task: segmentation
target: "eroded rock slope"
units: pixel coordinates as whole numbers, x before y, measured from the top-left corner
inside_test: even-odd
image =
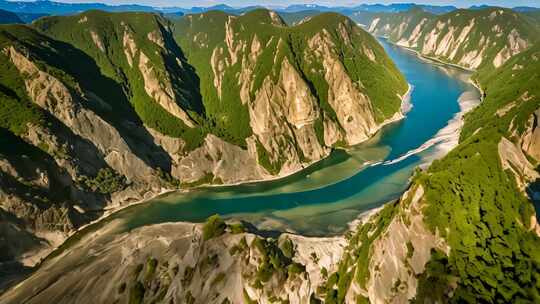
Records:
[[[146,199],[164,191],[206,184],[228,184],[272,178],[290,174],[328,156],[332,149],[357,144],[367,139],[385,124],[401,117],[400,103],[407,86],[402,76],[375,40],[345,17],[333,14],[295,27],[288,27],[275,12],[258,10],[239,17],[216,12],[188,16],[174,24],[158,15],[145,13],[111,13],[89,11],[79,15],[43,18],[30,25],[7,25],[0,27],[0,103],[0,126],[2,134],[0,150],[0,199],[2,210],[2,236],[7,240],[0,255],[2,260],[34,265],[77,228],[100,217],[106,210]]]
[[[367,18],[367,29],[373,34],[388,37],[391,41],[403,46],[416,50],[423,55],[474,70],[481,69],[491,69],[500,67],[511,57],[524,51],[533,45],[538,40],[539,34],[537,26],[526,16],[509,9],[497,8],[489,8],[478,10],[459,10],[439,16],[427,13],[417,7],[409,11],[397,14],[373,14]]]

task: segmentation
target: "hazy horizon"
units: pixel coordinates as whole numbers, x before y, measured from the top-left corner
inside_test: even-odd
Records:
[[[445,5],[452,5],[457,7],[464,8],[476,5],[487,5],[507,7],[525,6],[540,7],[540,0],[489,0],[485,1],[467,0],[444,1],[442,0],[421,0],[415,1],[405,0],[401,1],[397,0],[361,1],[342,0],[332,1],[323,0],[319,1],[305,0],[297,0],[293,1],[283,0],[267,0],[263,1],[245,0],[179,0],[175,1],[161,0],[51,0],[51,1],[67,3],[102,3],[111,5],[134,4],[162,7],[180,7],[189,8],[195,6],[207,7],[222,4],[238,7],[254,5],[259,5],[271,7],[284,7],[296,4],[314,4],[326,6],[355,6],[363,4],[378,4],[409,3],[444,6]],[[27,2],[32,2],[35,0],[21,0]]]

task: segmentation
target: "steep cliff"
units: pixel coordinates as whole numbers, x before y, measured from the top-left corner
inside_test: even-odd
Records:
[[[429,232],[424,240],[437,235],[435,240],[421,247],[424,253],[420,266],[425,263],[425,271],[419,273],[415,270],[404,276],[402,271],[414,265],[399,261],[403,254],[403,244],[411,235],[398,226],[387,229],[387,236],[376,240],[383,245],[375,244],[371,249],[370,270],[364,278],[365,282],[384,282],[367,294],[371,303],[412,300],[419,303],[434,302],[538,302],[540,293],[538,286],[540,259],[536,249],[540,244],[540,229],[533,203],[538,201],[538,177],[537,114],[540,107],[540,92],[537,84],[540,79],[540,44],[512,58],[501,67],[490,72],[481,72],[475,75],[486,95],[482,104],[465,117],[465,122],[459,145],[444,158],[435,162],[425,171],[417,174],[409,190],[402,199],[401,204],[406,203],[414,193],[413,200],[418,202],[415,214],[420,217],[421,226]],[[399,262],[384,263],[378,267],[378,256],[382,258],[395,257]],[[414,220],[404,220],[395,215],[393,222],[401,221],[413,226]],[[388,291],[390,281],[398,282],[393,290]],[[387,243],[392,237],[403,242]],[[431,249],[430,257],[426,256],[427,249]],[[384,255],[376,255],[383,248]],[[411,282],[411,273],[417,274]],[[426,230],[416,229],[417,233]]]
[[[187,16],[175,24],[176,39],[186,54],[189,63],[194,66],[201,78],[201,90],[208,120],[215,128],[217,135],[248,149],[255,154],[260,164],[272,174],[285,174],[296,170],[327,155],[332,147],[357,144],[375,133],[385,121],[393,118],[399,112],[400,96],[406,92],[406,83],[377,42],[345,17],[334,14],[319,15],[297,26],[287,26],[276,13],[265,10],[254,10],[239,17],[216,11]]]
[[[121,202],[125,203],[142,199],[147,194],[159,192],[167,184],[159,179],[159,167],[148,155],[159,152],[159,148],[148,145],[143,148],[135,148],[135,143],[141,140],[130,132],[137,128],[128,128],[106,114],[113,110],[101,98],[79,82],[73,69],[65,65],[66,59],[76,61],[80,68],[89,67],[90,59],[73,47],[53,40],[25,26],[5,26],[0,29],[0,54],[3,73],[0,80],[2,148],[1,157],[2,184],[0,198],[7,222],[23,231],[28,231],[38,237],[33,246],[40,248],[58,244],[68,233],[82,224],[96,218],[107,205]],[[24,259],[26,252],[10,241],[7,250],[2,251],[3,258],[8,260],[12,258]],[[98,84],[105,79],[94,69],[87,69],[84,75]],[[29,259],[27,264],[32,265],[40,259],[39,255],[34,259]]]
[[[47,265],[48,273],[40,272],[30,279],[41,292],[38,296],[32,293],[20,294],[8,293],[0,302],[17,302],[40,303],[44,301],[54,301],[58,303],[119,303],[156,303],[246,303],[254,301],[261,303],[288,301],[292,303],[307,303],[313,298],[317,288],[327,277],[328,272],[335,271],[345,243],[344,238],[306,238],[294,235],[282,234],[276,239],[261,236],[256,232],[249,232],[239,223],[224,223],[216,218],[211,218],[205,225],[182,223],[157,225],[143,228],[112,239],[89,236],[85,244],[54,258]],[[100,259],[86,259],[99,252]],[[64,273],[65,269],[76,269],[76,272]],[[68,293],[75,288],[84,292]],[[50,284],[53,277],[58,279],[55,284]],[[86,280],[93,276],[96,280]],[[22,289],[30,286],[25,283]]]
[[[368,30],[376,35],[387,36],[391,41],[403,46],[411,48],[426,56],[471,69],[493,69],[501,66],[511,57],[522,52],[534,44],[538,39],[540,33],[537,26],[529,17],[508,9],[498,8],[487,8],[479,10],[459,10],[446,14],[438,16],[423,12],[421,9],[413,9],[407,12],[396,14],[373,14],[367,17],[363,16]]]
[[[276,13],[260,9],[238,18],[217,12],[188,16],[174,24],[158,15],[145,13],[110,13],[91,11],[79,15],[43,18],[29,26],[5,25],[0,27],[0,123],[2,145],[0,149],[0,199],[2,210],[1,236],[8,241],[3,248],[0,259],[32,266],[75,229],[101,216],[106,210],[146,199],[164,191],[206,184],[227,184],[266,179],[290,174],[327,156],[333,148],[354,145],[370,137],[385,123],[401,117],[400,103],[407,86],[402,76],[374,39],[342,16],[333,15],[296,27],[287,27]]]

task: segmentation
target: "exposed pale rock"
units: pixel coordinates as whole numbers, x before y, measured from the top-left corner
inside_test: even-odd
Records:
[[[134,60],[138,50],[133,37],[128,31],[124,31],[123,38],[123,43],[124,53],[130,67],[133,67],[133,60]]]
[[[459,64],[465,66],[467,66],[473,69],[479,67],[483,60],[484,51],[487,49],[484,46],[480,52],[477,50],[472,51],[467,53],[460,59]]]
[[[303,156],[312,161],[318,160],[329,154],[329,149],[322,146],[317,139],[313,123],[319,118],[319,111],[316,99],[305,82],[286,58],[282,62],[279,80],[277,84],[273,83],[269,76],[265,79],[261,88],[257,93],[254,101],[249,104],[250,122],[253,132],[266,151],[271,155],[272,161],[277,162],[279,157],[285,159],[281,174],[293,172],[303,167],[302,157],[296,152],[295,144],[299,146]]]
[[[470,20],[468,25],[463,28],[459,36],[455,42],[452,53],[450,54],[449,58],[450,60],[454,60],[457,54],[458,50],[460,50],[463,46],[463,44],[471,31],[473,28],[475,24],[475,20],[474,18]]]
[[[335,145],[335,144],[344,140],[342,132],[339,125],[332,120],[326,117],[325,116],[323,125],[324,127],[324,141],[326,146],[331,147]]]
[[[164,149],[174,162],[178,162],[181,158],[184,153],[184,149],[186,145],[185,141],[180,138],[172,137],[163,134],[153,129],[147,127],[146,129],[151,135],[156,145],[160,146]]]
[[[280,174],[287,174],[298,170],[302,168],[300,159],[297,153],[293,142],[294,138],[293,132],[286,122],[286,118],[281,107],[284,102],[284,91],[272,83],[271,79],[267,77],[258,91],[254,101],[249,104],[250,124],[254,134],[259,141],[270,156],[270,160],[275,163],[282,157],[285,161],[282,165]],[[280,103],[275,101],[280,99]]]
[[[307,124],[313,123],[319,116],[316,98],[312,95],[310,89],[295,69],[289,62],[287,58],[282,62],[280,82],[285,92],[284,100],[287,104],[284,104],[284,113],[287,118],[287,121],[292,124],[296,128],[300,128]]]
[[[93,112],[86,109],[62,82],[49,74],[38,69],[36,65],[13,47],[6,50],[11,60],[21,73],[26,75],[25,85],[28,95],[35,103],[64,123],[76,134],[90,141],[102,153],[107,164],[117,171],[130,179],[143,180],[152,179],[153,171],[143,161],[133,154],[131,150],[124,140],[116,130]]]
[[[102,41],[97,33],[93,31],[90,31],[90,34],[93,41],[96,46],[98,47],[101,52],[105,52],[105,48]]]
[[[340,22],[338,26],[338,32],[339,32],[343,42],[345,42],[345,44],[350,45],[351,43],[351,38],[347,29],[343,22]]]
[[[529,47],[529,43],[526,40],[522,39],[519,33],[516,29],[512,29],[512,30],[507,37],[507,44],[497,54],[493,62],[494,67],[499,67],[505,63],[509,58],[520,53]]]
[[[521,149],[507,139],[503,137],[498,145],[498,151],[502,166],[504,170],[509,170],[514,173],[518,187],[523,191],[524,191],[529,182],[534,181],[538,178],[540,178],[540,174],[535,169],[533,165],[529,161]]]
[[[180,119],[189,127],[194,127],[195,125],[186,113],[176,102],[174,93],[170,81],[166,78],[163,82],[159,79],[154,67],[149,58],[141,50],[139,61],[139,68],[144,80],[144,85],[146,93],[162,106],[167,111]]]
[[[159,46],[164,49],[165,47],[165,43],[161,32],[157,30],[155,30],[153,31],[148,33],[147,36],[148,40],[149,40]]]
[[[242,62],[242,66],[240,74],[238,78],[238,84],[240,88],[240,98],[243,104],[247,104],[250,99],[250,93],[253,88],[253,71],[257,62],[257,60],[262,52],[262,44],[258,38],[256,34],[255,34],[251,43],[251,47],[250,48],[251,52],[243,57]]]
[[[421,52],[424,54],[430,54],[434,52],[437,48],[438,46],[438,42],[440,31],[444,28],[446,24],[445,23],[441,21],[437,21],[436,27],[426,35],[425,34],[424,40],[423,47]]]
[[[364,45],[362,45],[362,49],[364,54],[373,62],[376,62],[376,57],[373,51],[369,48]]]
[[[431,249],[438,249],[448,254],[450,249],[443,238],[439,235],[438,230],[434,235],[424,222],[422,210],[422,202],[424,194],[423,186],[419,185],[409,190],[401,198],[402,204],[410,204],[401,207],[402,216],[395,216],[385,232],[372,245],[373,254],[370,260],[369,269],[370,276],[366,286],[369,299],[371,303],[406,303],[415,297],[418,281],[416,276],[424,272],[426,263],[431,259]],[[407,244],[413,247],[413,252],[409,253]]]
[[[204,178],[211,173],[215,181],[220,181],[227,184],[245,181],[261,180],[269,175],[258,165],[255,158],[251,156],[249,152],[231,144],[226,142],[211,134],[206,137],[202,146],[194,150],[180,160],[178,166],[173,168],[171,174],[175,177],[184,182],[196,182]]]
[[[213,51],[210,62],[214,76],[214,86],[215,86],[218,93],[218,97],[222,97],[221,85],[223,80],[225,68],[226,68],[226,61],[221,59],[221,58],[223,54],[223,48],[221,47],[216,47]]]
[[[233,27],[233,22],[236,17],[232,16],[229,16],[225,26],[225,40],[231,61],[230,64],[235,65],[238,61],[238,57],[240,52],[245,45],[242,41],[237,41],[235,38],[235,33]]]
[[[406,47],[415,48],[418,46],[418,42],[421,36],[424,27],[427,21],[428,21],[427,18],[423,18],[415,27],[409,37],[403,37],[399,36],[400,39],[397,44]]]
[[[373,111],[369,98],[361,92],[355,83],[354,84],[346,72],[344,66],[333,52],[332,48],[333,44],[327,31],[323,30],[322,32],[315,35],[309,42],[310,47],[322,62],[325,69],[325,78],[329,86],[328,91],[328,101],[336,113],[338,121],[345,132],[345,137],[347,144],[352,145],[357,144],[365,140],[375,133],[378,128],[375,122]]]
[[[271,18],[273,25],[281,26],[284,25],[281,19],[277,13],[273,11],[270,11],[268,12]]]
[[[309,303],[311,296],[324,281],[320,268],[325,267],[329,274],[336,271],[346,241],[342,237],[328,238],[309,238],[283,233],[278,239],[278,244],[290,239],[295,249],[293,261],[305,267],[305,273],[282,277],[275,274],[260,289],[253,287],[262,254],[253,244],[254,239],[262,237],[252,233],[228,234],[208,240],[203,239],[202,225],[186,223],[169,223],[147,226],[114,236],[104,232],[85,236],[76,248],[69,248],[61,255],[53,258],[15,291],[11,289],[1,300],[13,303],[40,303],[51,301],[58,303],[102,303],[129,298],[129,290],[119,294],[119,285],[133,281],[134,269],[140,264],[147,268],[150,260],[155,257],[157,264],[150,275],[146,275],[145,303],[150,302],[152,297],[162,293],[164,303],[184,303],[188,293],[195,299],[195,303],[223,303],[226,298],[232,303],[245,303],[245,294],[258,303],[271,303],[272,296],[285,299],[294,304]],[[121,223],[112,223],[106,230],[118,229]],[[149,272],[144,267],[141,276]],[[318,261],[313,260],[312,254],[317,257]],[[76,289],[81,292],[68,292]],[[245,245],[241,247],[242,239]]]
[[[253,38],[250,50],[251,52],[249,56],[251,61],[252,62],[256,62],[256,61],[258,57],[262,52],[262,44],[258,38],[256,34],[255,34]]]
[[[442,40],[438,41],[434,54],[437,56],[447,56],[453,44],[455,37],[456,28],[452,26],[448,26],[448,32],[443,36]]]
[[[373,32],[375,30],[381,19],[379,18],[375,18],[370,25],[370,27],[368,29],[369,32]]]
[[[535,159],[536,161],[540,161],[540,128],[539,124],[540,112],[540,108],[533,113],[529,119],[528,123],[527,128],[523,134],[521,140],[522,143],[521,146],[524,152]]]

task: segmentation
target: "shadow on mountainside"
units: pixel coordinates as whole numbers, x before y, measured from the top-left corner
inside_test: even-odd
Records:
[[[46,63],[62,71],[77,80],[88,100],[84,105],[97,114],[115,128],[126,142],[133,153],[150,167],[159,168],[169,172],[171,167],[171,160],[168,154],[162,147],[155,144],[152,135],[144,128],[143,123],[135,111],[128,98],[131,93],[129,88],[102,74],[95,60],[80,50],[66,43],[43,36],[51,45],[53,49],[62,50],[62,57],[46,48],[32,48],[41,58],[46,59]]]

